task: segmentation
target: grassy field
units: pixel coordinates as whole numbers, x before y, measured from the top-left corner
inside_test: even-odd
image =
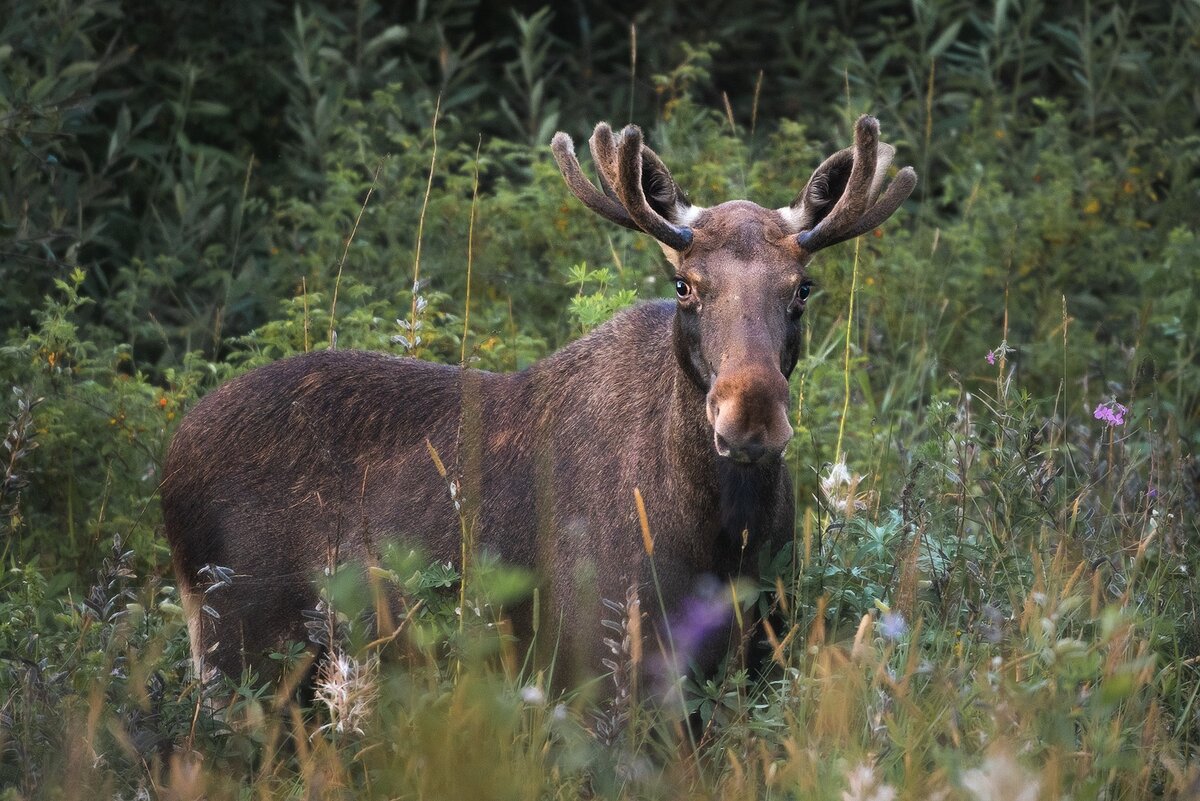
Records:
[[[459,798],[1135,799],[1200,797],[1200,465],[1200,246],[1200,4],[1109,4],[833,3],[801,10],[784,3],[629,11],[580,3],[588,27],[563,14],[455,1],[389,15],[377,6],[245,5],[217,19],[116,3],[19,0],[0,42],[0,502],[4,571],[0,579],[0,799]],[[870,111],[922,184],[882,229],[820,255],[792,392],[795,436],[786,455],[798,498],[794,541],[736,593],[740,610],[774,609],[767,669],[748,672],[734,655],[715,677],[688,676],[664,703],[649,703],[635,678],[653,653],[632,646],[639,621],[631,598],[608,598],[615,672],[604,684],[561,693],[505,632],[501,608],[528,592],[528,576],[484,563],[468,577],[397,548],[373,574],[380,587],[399,588],[408,607],[395,635],[379,639],[358,614],[375,601],[338,570],[322,578],[322,637],[335,647],[305,708],[286,703],[293,689],[252,676],[197,683],[157,506],[162,457],[181,415],[223,380],[286,355],[328,346],[359,347],[496,370],[519,370],[637,301],[669,294],[655,243],[605,224],[570,197],[548,154],[554,129],[581,139],[597,120],[640,122],[678,181],[701,206],[736,197],[783,206],[826,154],[849,143],[853,119]],[[286,674],[304,668],[304,644],[272,656]],[[188,36],[190,59],[181,62],[172,43]]]

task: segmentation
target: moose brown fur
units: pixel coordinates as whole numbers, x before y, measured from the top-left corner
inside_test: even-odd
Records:
[[[665,252],[678,299],[640,304],[522,372],[504,375],[364,352],[323,350],[280,361],[230,381],[202,400],[181,424],[169,452],[162,495],[166,531],[188,614],[195,661],[234,676],[289,640],[306,641],[302,612],[317,605],[313,581],[335,553],[341,561],[369,562],[388,539],[419,544],[430,559],[458,562],[462,532],[454,503],[426,443],[459,478],[475,542],[507,563],[533,569],[543,579],[542,621],[559,635],[569,663],[586,673],[600,673],[602,598],[622,599],[632,583],[643,587],[644,608],[662,637],[659,603],[649,601],[650,571],[635,502],[639,489],[654,542],[653,558],[668,619],[680,612],[703,575],[734,576],[762,547],[775,547],[792,536],[794,499],[781,455],[790,437],[788,381],[799,352],[799,322],[811,285],[805,270],[813,252],[879,226],[913,190],[917,176],[907,167],[880,193],[893,148],[878,141],[878,123],[865,116],[855,126],[855,144],[825,160],[790,206],[774,211],[740,200],[705,209],[690,205],[635,126],[617,133],[600,123],[590,142],[600,187],[584,177],[569,137],[558,133],[552,149],[570,189],[584,204],[612,222],[655,236]],[[233,570],[233,583],[205,595],[213,565]],[[528,609],[514,611],[517,633],[529,631]]]

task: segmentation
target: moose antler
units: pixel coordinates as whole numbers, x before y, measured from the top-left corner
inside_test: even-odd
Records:
[[[886,220],[912,192],[917,182],[916,172],[909,166],[901,169],[881,197],[880,192],[885,174],[896,152],[893,146],[879,142],[879,122],[873,117],[863,114],[856,123],[853,146],[832,155],[819,167],[805,188],[785,211],[785,217],[796,225],[798,243],[810,253],[860,235],[876,227]],[[825,210],[836,199],[832,209]],[[849,176],[845,174],[849,160]]]
[[[681,194],[666,167],[653,151],[643,144],[642,132],[637,126],[629,125],[622,131],[618,154],[618,182],[615,187],[630,215],[643,231],[677,251],[685,250],[692,243],[693,235],[691,227],[671,223],[652,208],[647,200],[645,189],[650,188],[656,202],[664,209],[676,210]],[[652,168],[644,174],[646,162]]]
[[[676,217],[690,209],[666,167],[654,152],[644,144],[641,130],[637,126],[629,125],[619,133],[619,142],[608,124],[603,122],[597,125],[589,142],[600,185],[600,190],[584,175],[570,137],[561,131],[552,140],[552,151],[564,179],[574,195],[593,211],[622,226],[649,234],[670,248],[683,251],[692,243],[692,231],[688,226],[671,222],[652,206],[647,197],[648,190],[656,206]]]
[[[606,124],[602,123],[597,128],[591,140],[592,153],[597,166],[603,192],[597,190],[583,172],[574,148],[574,143],[570,136],[563,132],[558,132],[553,138],[551,148],[560,171],[571,192],[589,209],[612,222],[633,230],[641,230],[632,219],[616,197],[605,179],[597,151],[597,140],[601,134],[601,126],[606,130],[611,140],[611,132]]]

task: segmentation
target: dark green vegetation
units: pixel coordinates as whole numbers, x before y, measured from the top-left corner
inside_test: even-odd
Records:
[[[992,797],[1002,773],[1043,799],[1184,796],[1200,776],[1197,448],[1200,444],[1200,89],[1200,3],[958,3],[685,3],[686,10],[586,3],[556,11],[447,0],[385,11],[377,6],[11,1],[0,19],[0,530],[0,797],[198,797],[578,797],[866,798],[871,780],[897,787],[900,797]],[[185,631],[159,530],[158,471],[175,422],[198,397],[229,376],[290,353],[337,343],[504,370],[521,367],[636,299],[669,294],[656,245],[594,218],[561,185],[546,143],[557,128],[584,139],[594,121],[638,122],[699,205],[739,196],[780,207],[867,110],[922,178],[912,202],[879,232],[820,255],[811,269],[823,288],[809,305],[807,348],[793,382],[797,437],[788,451],[801,501],[794,547],[777,559],[782,578],[739,589],[738,602],[779,605],[776,668],[760,678],[737,669],[684,689],[703,726],[689,737],[674,712],[626,702],[591,711],[586,693],[544,702],[522,654],[499,646],[490,616],[521,580],[479,564],[459,594],[457,572],[396,553],[376,579],[404,585],[411,611],[395,638],[373,644],[353,610],[365,600],[330,578],[323,635],[344,643],[345,700],[327,680],[311,714],[269,712],[275,691],[252,676],[206,691],[190,679]],[[642,658],[617,644],[620,683]],[[614,599],[613,623],[630,625],[625,599]],[[228,702],[214,714],[204,693]]]

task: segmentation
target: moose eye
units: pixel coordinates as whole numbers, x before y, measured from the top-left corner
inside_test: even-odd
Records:
[[[793,299],[788,308],[788,312],[793,320],[799,319],[804,310],[805,304],[812,290],[813,284],[807,281],[796,288]]]
[[[675,278],[675,288],[678,298],[687,298],[691,293],[691,287],[688,282],[680,278]]]

